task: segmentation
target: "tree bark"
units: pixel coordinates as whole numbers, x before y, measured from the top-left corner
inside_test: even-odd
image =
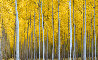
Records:
[[[31,60],[33,60],[33,45],[32,47],[33,41],[33,30],[31,33]]]
[[[18,17],[17,4],[17,0],[15,0],[15,4],[16,16],[16,60],[17,60],[21,59],[19,57],[19,22]]]
[[[95,0],[94,1],[94,30],[95,42],[95,60],[96,60],[96,36],[95,25]]]
[[[48,60],[48,29],[47,31],[47,60]]]
[[[53,14],[53,0],[52,1],[52,22],[53,34],[53,45],[52,56],[52,60],[54,60],[54,25]]]
[[[69,2],[69,3],[70,15],[70,60],[71,60],[71,56],[72,48],[72,30],[71,19],[71,0]]]
[[[40,60],[40,0],[39,1],[39,60]]]
[[[59,0],[58,1],[58,60],[60,60],[60,25],[59,14]]]
[[[35,10],[34,12],[34,60],[35,60]]]
[[[89,35],[89,60],[90,60],[90,33]]]
[[[83,60],[86,60],[86,0],[85,1],[85,31],[83,43]]]

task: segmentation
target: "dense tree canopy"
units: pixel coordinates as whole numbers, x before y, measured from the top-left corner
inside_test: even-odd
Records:
[[[40,24],[42,24],[42,20],[41,7],[41,0],[39,5],[39,0],[17,0],[18,17],[19,19],[19,34],[20,38],[19,39],[21,43],[21,48],[23,43],[24,45],[24,38],[27,43],[27,29],[29,26],[28,35],[30,38],[31,41],[31,34],[33,31],[33,43],[35,38],[37,39],[37,43],[39,44],[39,37],[38,39],[39,35],[39,7],[40,9]],[[7,33],[7,40],[11,41],[10,42],[10,48],[13,49],[14,41],[15,24],[15,0],[0,0],[0,38],[2,35],[2,28],[4,28],[5,29],[5,33]],[[86,1],[80,0],[75,0],[74,3],[74,20],[76,20],[73,22],[73,6],[71,6],[72,9],[71,9],[72,29],[72,34],[73,34],[74,34],[74,30],[73,25],[74,27],[74,22],[75,22],[76,28],[76,37],[75,37],[77,41],[78,45],[79,52],[81,49],[81,42],[84,42],[82,41],[81,41],[81,28],[83,32],[83,13],[85,13],[85,10],[83,12],[83,5],[84,3],[85,4],[85,2]],[[68,24],[71,24],[67,22],[69,21],[70,23],[69,16],[69,0],[60,0],[59,6],[59,10],[60,26],[60,33],[61,45],[64,45],[64,40],[66,46],[68,42],[67,41],[68,38],[70,38],[70,34],[68,37]],[[42,12],[44,16],[43,18],[44,20],[44,34],[45,42],[47,39],[47,31],[48,29],[48,33],[49,45],[53,46],[52,45],[53,41],[53,36],[52,19],[52,0],[42,0]],[[90,38],[94,37],[93,36],[93,31],[92,33],[91,30],[91,18],[92,20],[92,31],[94,30],[94,0],[89,0],[89,1],[87,0],[86,4],[86,32],[87,30],[90,35]],[[54,40],[55,44],[54,46],[56,47],[58,42],[58,2],[57,0],[53,0],[53,11],[54,27]],[[95,24],[96,38],[98,34],[98,1],[96,0],[95,3]],[[42,36],[43,34],[42,29],[42,25],[40,25],[40,32],[41,42],[43,37]],[[35,12],[35,33],[36,37],[34,37],[34,10]],[[67,47],[66,50],[68,50],[69,49],[67,45]],[[73,1],[71,2],[72,4],[70,5],[73,5]],[[40,45],[37,45],[37,49],[39,46]],[[74,40],[74,39],[74,37],[71,39]],[[55,54],[56,52],[56,48],[55,49]],[[73,42],[72,46],[74,43],[74,41]],[[85,6],[84,4],[84,7],[85,9]],[[2,27],[2,23],[3,25],[3,27]],[[82,36],[84,34],[82,33]],[[74,36],[74,35],[71,35],[73,36]],[[24,37],[25,35],[25,39]],[[2,22],[3,20],[3,23]],[[69,31],[70,33],[70,30]],[[88,44],[87,45],[88,47]],[[34,46],[33,47],[34,49]]]

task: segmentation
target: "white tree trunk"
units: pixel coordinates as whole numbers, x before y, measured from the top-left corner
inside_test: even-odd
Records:
[[[74,0],[73,1],[73,16],[74,28],[74,49],[73,56],[73,60],[74,60],[75,54],[75,26],[74,15]]]
[[[39,60],[40,60],[40,0],[39,1]]]
[[[52,1],[52,22],[53,34],[53,45],[52,56],[52,60],[54,60],[54,25],[53,14],[53,0]]]
[[[35,10],[34,13],[34,60],[35,60],[35,38],[36,40],[35,35]]]
[[[86,0],[85,1],[85,31],[83,44],[84,49],[83,50],[83,60],[86,60]]]
[[[43,17],[43,13],[42,15],[42,23],[43,33],[43,60],[44,60],[45,57],[44,56],[45,51],[44,50],[45,50],[44,47],[44,28]]]
[[[95,27],[95,0],[94,1],[94,30],[95,42],[95,60],[96,60],[96,38]],[[97,59],[98,59],[98,58],[97,57]]]
[[[71,56],[72,46],[72,30],[71,19],[71,0],[69,2],[69,3],[70,15],[70,60],[71,60]]]
[[[15,4],[16,16],[16,60],[19,60],[19,22],[18,17],[17,4],[17,0],[15,0]]]
[[[58,1],[58,60],[60,60],[60,25],[59,14],[59,0]]]

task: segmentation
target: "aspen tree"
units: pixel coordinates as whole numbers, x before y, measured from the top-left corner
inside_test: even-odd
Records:
[[[92,32],[92,13],[91,15],[91,34],[92,46],[91,44],[92,50],[92,60],[93,60],[93,43]]]
[[[69,3],[70,15],[70,60],[71,60],[71,56],[72,46],[72,30],[71,19],[71,0],[69,2]]]
[[[29,40],[28,35],[29,25],[29,21],[28,19],[28,23],[27,32],[27,60],[28,60],[28,38]]]
[[[52,1],[52,22],[53,34],[53,45],[52,56],[52,60],[54,60],[54,25],[53,14],[53,0]]]
[[[32,46],[33,42],[33,30],[31,33],[31,60],[33,60],[33,44]]]
[[[15,4],[16,16],[16,60],[17,60],[21,59],[19,57],[19,22],[18,17],[17,4],[17,0],[15,0]]]
[[[68,41],[68,60],[69,60],[69,17],[68,17],[68,38],[67,38],[67,41]],[[69,12],[68,12],[68,15],[69,15]],[[69,8],[68,8],[69,9]],[[68,11],[69,11],[69,10]]]
[[[60,4],[59,0],[58,1],[58,60],[60,60],[60,25],[59,14],[59,4]]]
[[[25,55],[26,51],[25,53],[26,49],[25,42],[25,28],[24,31],[24,53],[23,51],[24,55],[24,59],[26,59],[26,53]]]
[[[96,34],[95,31],[96,33],[95,28],[95,0],[94,1],[94,30],[95,42],[95,60],[96,60]],[[98,59],[98,58],[97,57],[97,59]]]
[[[83,1],[83,42],[84,40],[84,0]],[[80,55],[82,55],[81,59],[83,60],[83,54]],[[84,46],[84,43],[83,44]],[[84,50],[84,47],[83,48]],[[83,51],[82,50],[82,52],[83,52]]]
[[[43,17],[43,13],[42,15],[42,24],[43,34],[43,60],[45,59],[44,53],[46,52],[44,50],[45,50],[44,47],[44,26]]]
[[[30,35],[29,38],[29,54],[28,57],[29,55],[29,60],[30,60]]]
[[[14,51],[13,49],[14,53],[14,60],[15,60],[15,33],[16,29],[15,30],[14,28],[14,46],[13,44]],[[16,26],[15,24],[15,28],[17,27]],[[16,21],[15,23],[16,24]]]
[[[83,43],[83,49],[84,47],[83,52],[83,60],[86,60],[86,0],[85,1],[85,31]]]
[[[90,60],[90,32],[89,34],[89,60]]]
[[[48,60],[48,28],[47,30],[47,60]]]
[[[73,60],[74,60],[75,54],[75,26],[74,15],[74,0],[73,1],[73,16],[74,28],[74,49],[73,56]]]
[[[34,11],[34,60],[35,60],[35,9]]]
[[[40,60],[40,0],[39,1],[39,60]]]
[[[81,29],[81,60],[82,58],[82,27]]]

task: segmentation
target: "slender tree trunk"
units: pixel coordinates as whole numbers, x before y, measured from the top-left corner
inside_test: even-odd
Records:
[[[96,36],[95,25],[95,0],[94,1],[94,30],[95,42],[95,60],[96,60]]]
[[[28,57],[29,55],[29,60],[30,60],[30,35],[29,38],[29,54]]]
[[[84,41],[84,0],[83,2],[83,43]],[[81,54],[82,57],[80,58],[83,60],[83,54]],[[84,52],[83,51],[84,47],[83,46],[82,53]],[[84,43],[83,44],[84,46]]]
[[[81,29],[81,60],[82,58],[82,27]]]
[[[92,44],[92,60],[94,59],[94,52],[93,54],[94,49],[93,51],[94,47],[93,48],[94,44],[94,31],[93,29],[93,33]]]
[[[6,38],[7,40],[4,27],[3,22],[3,18],[2,20],[2,39],[1,44],[2,42],[2,48],[4,59],[7,60],[7,59],[6,56],[7,58],[6,52],[6,48],[5,50],[6,46]]]
[[[35,10],[34,12],[34,60],[35,60]]]
[[[77,56],[77,60],[78,60],[78,43],[76,38],[76,44],[77,54],[76,58]]]
[[[24,50],[23,45],[22,43],[22,59],[20,60],[23,60],[24,56],[23,58],[24,54]]]
[[[0,22],[1,23],[1,26],[0,27],[1,29],[0,29],[0,60],[2,60],[2,48],[1,48],[1,45],[2,45],[2,38],[4,37],[2,36],[2,28],[1,27],[3,26],[3,23],[2,23],[3,19],[1,18],[1,14],[0,14],[0,19],[2,20]],[[0,9],[0,11],[2,11],[2,8]],[[2,13],[2,12],[1,12]]]
[[[92,46],[91,44],[92,50],[92,60],[93,60],[93,43],[92,32],[92,19],[91,20],[91,34]],[[92,14],[91,13],[91,18],[92,18]]]
[[[14,46],[13,44],[14,51],[13,49],[14,53],[14,60],[15,60],[15,34],[16,28],[14,31]],[[15,25],[15,27],[16,27],[16,26]]]
[[[17,4],[17,0],[15,0],[15,4],[16,16],[16,60],[17,60],[21,59],[19,57],[19,22],[18,17]]]
[[[87,50],[86,53],[87,51],[87,60],[88,60],[88,42],[86,46]],[[88,41],[88,29],[87,31],[87,43]]]
[[[83,44],[83,49],[84,47],[83,52],[83,60],[86,60],[86,0],[85,1],[85,31]]]
[[[64,60],[65,60],[65,40],[64,42]],[[64,41],[65,39],[65,32],[64,34]]]
[[[53,14],[53,0],[52,1],[52,22],[53,34],[53,45],[52,56],[52,60],[54,60],[54,25]]]
[[[74,28],[74,49],[73,56],[73,60],[74,60],[75,54],[75,26],[74,15],[74,0],[73,1],[73,16]]]
[[[48,60],[48,29],[47,31],[47,60]]]
[[[58,60],[60,60],[60,25],[59,14],[59,0],[58,1]]]
[[[64,53],[63,49],[64,45],[62,45],[62,49],[61,60],[63,60],[63,53]]]
[[[28,60],[28,54],[29,56],[28,51],[28,35],[29,25],[29,21],[28,19],[28,23],[27,32],[27,60]]]
[[[33,45],[32,47],[33,41],[33,30],[31,33],[31,60],[33,60]]]
[[[45,52],[44,49],[45,51],[44,46],[44,26],[43,17],[43,13],[42,15],[42,22],[43,34],[43,60],[46,58],[44,56]]]
[[[69,3],[70,15],[70,60],[71,60],[71,56],[72,46],[72,30],[71,19],[71,0],[69,2]]]
[[[7,47],[8,49],[7,44],[7,35],[8,34],[4,33],[5,39],[4,37],[5,43],[5,48]],[[7,54],[8,50],[6,49],[5,50],[5,60],[9,59],[8,58],[8,55]]]
[[[97,55],[97,59],[95,60],[98,60],[98,43],[97,45],[97,53],[96,51]],[[97,35],[97,44],[98,42],[98,33]]]
[[[74,26],[74,49],[73,56],[73,60],[74,60],[75,54],[75,44],[76,46],[75,41],[75,24]]]
[[[23,52],[24,56],[23,54],[23,59],[25,60],[25,34],[24,35],[24,45],[23,50],[24,48]],[[24,32],[25,33],[25,29]]]
[[[35,44],[36,48],[36,60],[37,60],[37,35],[36,38],[36,46]]]
[[[68,60],[69,60],[69,16],[68,18],[68,40],[67,38],[68,42]],[[68,14],[69,15],[69,11]],[[68,7],[68,9],[69,9],[69,8]]]
[[[19,42],[19,55],[21,60],[21,41]],[[21,40],[21,39],[20,39]]]
[[[90,60],[90,33],[89,35],[89,60]]]
[[[3,55],[2,56],[4,57],[1,57],[5,59],[5,38],[4,40],[5,34],[4,36],[5,31],[3,25],[3,19],[2,21],[2,37],[1,44],[2,42],[1,46],[3,47],[1,47]]]
[[[39,60],[40,60],[40,0],[39,1]]]

